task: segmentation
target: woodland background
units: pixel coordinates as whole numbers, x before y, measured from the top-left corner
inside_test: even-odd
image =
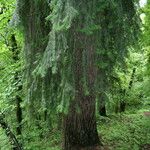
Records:
[[[150,150],[150,0],[145,5],[139,6],[139,0],[133,0],[129,1],[123,0],[86,0],[81,1],[77,0],[16,0],[0,0],[0,150],[18,150],[22,149],[29,150],[97,150],[100,148],[114,150]]]

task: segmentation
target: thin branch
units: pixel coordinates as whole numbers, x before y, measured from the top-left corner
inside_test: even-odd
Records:
[[[4,114],[0,113],[0,128],[1,126],[3,130],[4,128],[7,137],[8,137],[13,148],[13,150],[23,150],[18,141],[16,137],[10,129],[7,123],[5,122],[4,117],[5,117]]]

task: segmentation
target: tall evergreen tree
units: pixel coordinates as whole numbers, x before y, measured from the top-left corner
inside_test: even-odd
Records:
[[[77,0],[51,0],[51,7],[52,11],[50,15],[48,3],[46,1],[38,0],[18,0],[18,10],[25,33],[25,46],[28,80],[27,88],[32,89],[30,95],[32,97],[30,105],[33,106],[31,110],[35,110],[34,106],[38,104],[38,101],[42,99],[41,94],[42,89],[41,86],[42,80],[46,78],[50,82],[51,82],[50,78],[54,78],[57,73],[59,72],[61,78],[60,89],[59,88],[60,94],[57,96],[62,99],[61,108],[64,114],[64,150],[79,150],[83,149],[88,150],[88,149],[95,150],[100,143],[96,126],[95,110],[96,98],[97,94],[103,90],[103,86],[101,84],[101,78],[107,78],[109,82],[109,77],[114,67],[119,63],[123,62],[126,55],[128,47],[132,45],[137,38],[137,31],[139,28],[137,10],[137,1],[113,0],[85,0],[81,1]],[[44,92],[56,93],[57,92],[56,88],[52,88],[52,83],[45,82],[44,86]],[[45,17],[52,23],[52,31],[51,29],[51,25],[45,25]],[[42,61],[37,61],[38,55],[43,55]],[[46,77],[50,69],[51,71],[51,76]],[[32,76],[33,71],[36,72],[36,78]],[[105,74],[101,74],[101,70],[105,70]],[[51,91],[47,91],[47,87],[51,89]],[[49,40],[46,39],[49,35]],[[47,33],[51,30],[50,34]]]
[[[52,1],[53,11],[50,17],[53,24],[53,28],[51,33],[49,42],[54,44],[54,47],[50,47],[50,44],[45,52],[45,53],[43,62],[49,58],[45,57],[51,55],[49,62],[54,70],[63,64],[62,70],[63,100],[68,110],[64,118],[64,150],[79,150],[83,148],[87,149],[90,148],[94,150],[99,143],[100,143],[96,127],[95,112],[95,100],[97,93],[103,89],[100,78],[109,78],[110,75],[115,65],[123,60],[127,53],[128,46],[134,43],[137,37],[136,33],[138,29],[137,15],[135,2],[131,1],[130,2],[120,1],[101,1],[97,0],[93,1],[84,1],[80,2],[72,0],[64,1],[63,0],[57,1]],[[101,70],[105,70],[105,74],[101,75]],[[52,40],[55,35],[55,44]],[[55,45],[59,44],[59,46]]]

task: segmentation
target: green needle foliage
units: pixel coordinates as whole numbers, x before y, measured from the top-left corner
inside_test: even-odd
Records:
[[[85,37],[82,38],[81,41],[77,40],[83,49],[82,56],[82,62],[81,67],[83,71],[82,79],[82,83],[84,86],[84,90],[87,95],[89,93],[89,89],[87,81],[88,75],[88,68],[91,57],[90,54],[87,54],[87,43],[90,43],[91,47],[93,47],[95,51],[94,54],[94,63],[98,70],[98,74],[96,78],[97,82],[96,82],[95,86],[97,91],[102,91],[105,83],[109,81],[108,79],[103,83],[98,81],[101,81],[101,79],[109,78],[111,73],[114,67],[120,63],[123,63],[128,51],[129,47],[134,45],[139,33],[140,20],[138,16],[139,16],[137,9],[139,8],[138,3],[134,1],[126,2],[123,0],[116,0],[110,1],[105,0],[83,1],[82,2],[70,0],[65,1],[61,0],[53,0],[51,3],[52,13],[46,18],[52,22],[52,30],[49,35],[49,41],[45,50],[44,55],[38,67],[38,72],[43,76],[48,69],[52,67],[52,72],[55,73],[61,68],[62,88],[63,91],[62,96],[66,102],[73,97],[75,92],[74,90],[75,74],[73,73],[74,55],[74,49],[72,44],[74,43],[74,37],[71,32],[75,28],[74,34],[78,34]],[[99,75],[102,73],[104,75]]]

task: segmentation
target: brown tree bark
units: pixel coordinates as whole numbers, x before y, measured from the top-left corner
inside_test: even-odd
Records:
[[[81,105],[80,106],[81,112],[77,112],[75,107],[75,103],[73,104],[71,104],[69,113],[66,117],[65,115],[64,124],[64,140],[65,138],[64,145],[64,150],[81,150],[83,149],[88,150],[90,146],[92,150],[96,150],[98,145],[100,144],[98,135],[96,127],[95,110],[95,104],[94,97],[90,96],[84,97],[77,99],[83,101]]]
[[[74,57],[73,62],[73,67],[72,65],[74,75],[75,93],[75,98],[70,102],[68,114],[64,116],[64,150],[97,150],[100,143],[97,130],[95,112],[95,103],[96,105],[95,99],[96,99],[94,91],[94,87],[96,76],[96,68],[94,64],[95,52],[95,50],[93,44],[90,44],[94,41],[94,37],[87,37],[87,36],[76,31],[76,29],[78,25],[74,25],[71,30],[71,33],[75,33],[72,36],[73,42],[72,44],[74,45],[73,50]],[[84,75],[83,70],[83,60],[82,58],[84,49],[87,52],[83,54],[89,60],[86,65],[85,67],[87,71],[87,79],[86,77],[89,94],[87,95],[85,94],[83,85],[82,80]],[[88,42],[87,43],[83,49],[82,46],[83,48],[82,42],[84,41]]]

